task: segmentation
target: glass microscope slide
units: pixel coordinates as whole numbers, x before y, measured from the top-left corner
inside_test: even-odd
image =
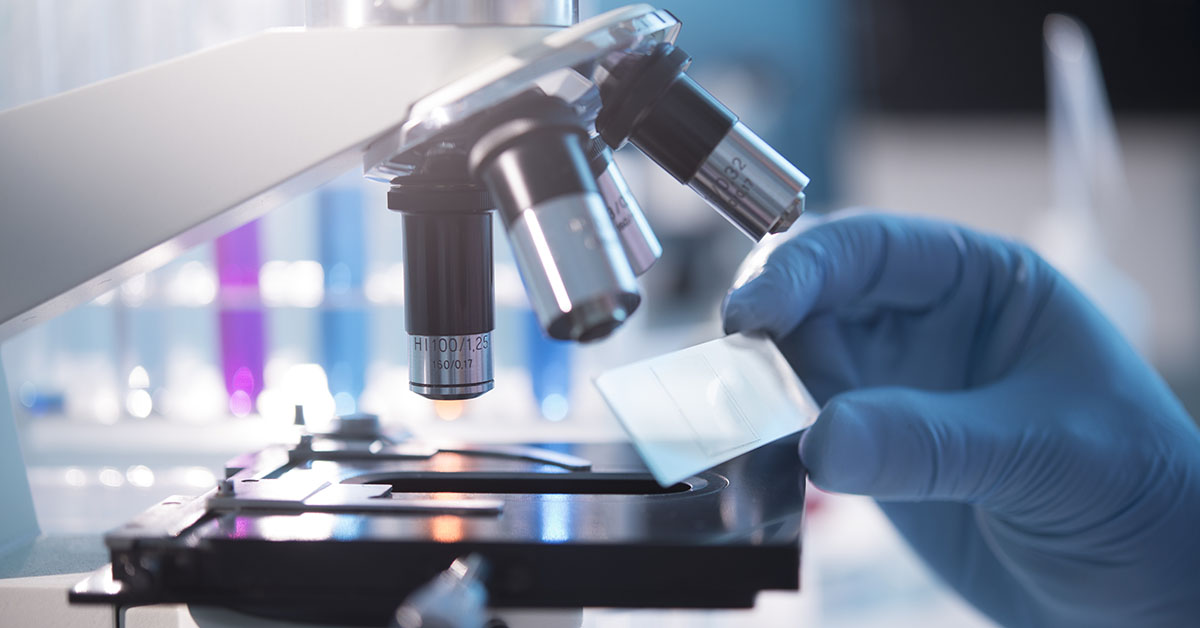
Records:
[[[736,334],[607,371],[595,378],[595,383],[657,481],[666,487],[765,444],[805,428],[814,422],[820,409],[776,347],[767,337]]]

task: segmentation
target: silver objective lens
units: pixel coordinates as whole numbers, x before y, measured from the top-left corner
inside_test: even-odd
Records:
[[[411,335],[409,341],[410,389],[423,396],[434,399],[468,399],[476,397],[492,389],[493,383],[491,344],[491,332],[457,336],[427,336]]]
[[[618,147],[628,140],[677,179],[690,187],[741,230],[755,240],[788,229],[804,210],[804,188],[810,180],[738,120],[736,116],[684,72],[691,60],[685,52],[665,42],[643,57],[629,57],[606,69],[600,88],[603,106],[596,120],[597,131],[609,146]]]
[[[629,188],[628,184],[615,162],[612,152],[600,137],[595,137],[588,146],[588,160],[599,191],[607,209],[608,215],[615,228],[623,250],[635,274],[641,276],[662,256],[662,247],[650,226],[639,204]]]
[[[516,259],[537,316],[547,334],[554,338],[587,341],[605,337],[628,318],[639,303],[634,273],[623,257],[622,249],[601,197],[595,191],[581,194],[560,196],[524,210],[510,223],[508,231]]]
[[[786,231],[804,211],[804,188],[810,179],[739,121],[728,131],[687,184],[736,226],[757,242],[767,234]]]
[[[504,219],[520,273],[541,326],[551,338],[586,342],[607,336],[631,315],[640,302],[636,279],[587,162],[584,147],[587,137],[574,111],[557,99],[530,93],[506,104],[511,117],[501,117],[477,142],[471,151],[471,172],[488,187]]]

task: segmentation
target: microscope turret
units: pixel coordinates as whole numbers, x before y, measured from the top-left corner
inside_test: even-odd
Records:
[[[469,235],[490,232],[485,213],[498,209],[531,303],[545,334],[554,339],[587,342],[607,337],[634,313],[642,299],[635,280],[661,256],[661,247],[610,152],[630,142],[699,195],[753,240],[786,230],[803,211],[805,177],[684,72],[692,58],[672,44],[680,23],[669,13],[641,5],[615,11],[580,24],[509,60],[434,94],[413,107],[413,115],[394,140],[367,154],[367,176],[392,184],[391,207],[406,213],[406,318],[411,339],[410,389],[433,399],[468,399],[492,388],[490,337],[492,314],[490,246]],[[428,184],[433,162],[454,162],[454,172]]]

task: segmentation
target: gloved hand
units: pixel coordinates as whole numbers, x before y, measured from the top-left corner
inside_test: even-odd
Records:
[[[946,223],[884,216],[860,216],[827,223],[800,234],[773,252],[760,275],[729,295],[724,312],[726,331],[766,330],[824,409],[801,441],[801,456],[814,484],[823,489],[874,496],[896,527],[931,567],[985,614],[1008,626],[1200,626],[1200,432],[1167,386],[1093,306],[1068,281],[1026,247]]]

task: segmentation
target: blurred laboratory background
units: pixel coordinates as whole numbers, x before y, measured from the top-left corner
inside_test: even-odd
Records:
[[[337,414],[377,413],[385,425],[431,438],[538,441],[623,439],[623,434],[590,384],[601,370],[719,336],[719,303],[752,244],[693,194],[632,150],[616,155],[663,246],[664,256],[644,278],[642,309],[612,339],[582,346],[547,340],[536,324],[504,237],[496,239],[496,390],[470,402],[433,402],[408,391],[400,219],[386,208],[386,187],[352,172],[4,344],[2,354],[42,528],[50,534],[92,534],[114,527],[171,493],[194,494],[213,485],[225,459],[289,437],[296,404],[317,424]],[[935,216],[1029,242],[1084,289],[1166,379],[1195,417],[1200,410],[1200,3],[1182,0],[1105,3],[1074,1],[837,0],[709,2],[663,2],[684,24],[678,43],[695,58],[690,73],[813,180],[807,191],[811,221],[853,207]],[[301,0],[9,0],[0,2],[0,109],[7,109],[269,28],[304,26],[305,10]],[[813,491],[809,505],[801,595],[763,594],[754,625],[989,626],[922,567],[869,500]],[[632,625],[651,616],[664,625],[734,625],[748,621],[746,612],[646,614],[610,611],[588,616],[594,625]],[[584,18],[625,3],[581,0]]]

